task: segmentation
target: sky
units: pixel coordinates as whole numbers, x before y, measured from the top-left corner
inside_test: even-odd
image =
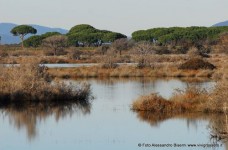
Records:
[[[184,26],[210,26],[216,23],[228,20],[228,0],[0,0],[0,23],[4,22],[20,24],[36,24],[51,27],[59,27],[67,29],[79,24],[89,24],[99,29],[104,29],[123,33],[129,36],[136,30],[146,29],[158,27]]]

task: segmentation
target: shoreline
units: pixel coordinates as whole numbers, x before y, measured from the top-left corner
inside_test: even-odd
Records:
[[[182,70],[175,68],[166,68],[154,69],[147,67],[141,69],[133,66],[122,66],[115,68],[103,68],[100,66],[90,66],[92,67],[87,67],[67,68],[48,68],[48,73],[53,77],[68,79],[69,78],[92,78],[113,77],[126,77],[124,78],[132,77],[157,77],[161,78],[168,77],[173,77],[180,78],[184,77],[193,78],[200,77],[211,78],[216,71],[214,70],[202,70],[204,69],[198,70]]]

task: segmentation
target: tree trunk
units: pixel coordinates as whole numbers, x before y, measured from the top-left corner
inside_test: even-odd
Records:
[[[24,40],[24,36],[22,35],[20,36],[22,49],[24,49],[24,42],[23,44]]]

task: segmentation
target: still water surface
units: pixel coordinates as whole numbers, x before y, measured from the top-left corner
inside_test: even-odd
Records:
[[[157,92],[168,99],[177,88],[183,89],[187,86],[187,82],[175,79],[167,80],[138,78],[134,79],[115,79],[114,78],[101,80],[97,79],[90,79],[86,81],[91,84],[93,96],[95,97],[90,106],[78,107],[55,107],[47,109],[38,108],[30,109],[22,109],[16,110],[12,108],[0,108],[0,150],[58,150],[67,149],[90,150],[100,150],[105,149],[112,150],[123,149],[121,150],[158,149],[189,149],[189,147],[175,148],[158,148],[156,147],[144,148],[137,146],[140,144],[190,144],[211,144],[210,133],[208,127],[210,120],[210,116],[198,115],[176,116],[161,116],[154,114],[138,114],[130,110],[130,106],[135,99],[141,95],[148,94],[152,92]],[[213,86],[213,83],[209,81],[190,83],[191,84],[196,84],[203,87],[209,88]],[[216,149],[226,149],[225,143]],[[192,149],[206,149],[201,147],[191,148]],[[73,84],[78,83],[72,80]]]
[[[90,67],[100,65],[99,63],[75,63],[73,64],[68,63],[64,64],[41,64],[39,65],[44,66],[50,68],[73,68],[86,67]],[[0,64],[0,67],[16,67],[20,66],[20,64]],[[138,64],[136,63],[116,63],[119,65],[123,65],[134,66]]]

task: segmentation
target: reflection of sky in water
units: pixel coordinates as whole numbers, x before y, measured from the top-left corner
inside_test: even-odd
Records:
[[[137,116],[137,113],[132,112],[130,109],[130,105],[138,96],[151,93],[152,92],[158,92],[163,96],[167,98],[171,96],[174,91],[174,89],[187,87],[185,83],[178,80],[135,80],[117,81],[117,82],[109,80],[105,81],[99,81],[93,79],[89,80],[91,84],[93,94],[95,98],[92,103],[91,113],[89,115],[85,115],[74,113],[71,115],[67,115],[56,122],[56,119],[52,114],[44,120],[36,122],[37,134],[34,140],[27,139],[25,128],[18,130],[12,126],[12,121],[9,121],[9,118],[3,114],[0,114],[0,118],[1,122],[0,127],[0,150],[15,149],[31,150],[50,149],[60,150],[65,149],[96,150],[105,149],[113,150],[120,149],[124,150],[129,149],[133,150],[142,149],[138,147],[138,143],[150,143],[161,144],[165,143],[194,144],[209,143],[209,134],[207,129],[208,121],[201,119],[185,119],[181,118],[169,119],[162,121],[153,127],[145,121],[141,121]],[[212,83],[206,83],[202,86],[207,86]]]

